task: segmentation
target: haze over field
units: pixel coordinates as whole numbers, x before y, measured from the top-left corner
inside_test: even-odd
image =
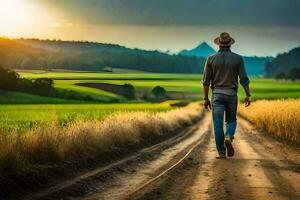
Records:
[[[136,47],[146,49],[156,49],[164,51],[178,52],[184,49],[192,49],[204,40],[213,46],[212,41],[221,31],[229,31],[237,42],[233,49],[243,55],[274,56],[279,53],[292,49],[300,44],[300,1],[296,0],[283,1],[279,0],[266,1],[254,0],[241,1],[235,0],[229,1],[215,0],[211,1],[205,0],[180,0],[175,2],[170,0],[155,0],[151,1],[141,0],[102,0],[98,1],[92,0],[87,1],[75,0],[54,1],[50,0],[9,0],[1,3],[0,14],[0,35],[17,37],[59,38],[69,40],[85,40],[109,43],[115,43],[131,47]]]

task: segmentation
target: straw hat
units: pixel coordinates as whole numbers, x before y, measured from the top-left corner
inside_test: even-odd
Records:
[[[230,37],[229,33],[224,32],[220,34],[220,36],[214,39],[214,43],[219,46],[226,47],[230,46],[235,43],[235,40],[234,39]]]

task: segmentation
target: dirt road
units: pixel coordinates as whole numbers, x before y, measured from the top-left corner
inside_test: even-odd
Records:
[[[232,158],[221,160],[215,159],[216,153],[211,124],[210,112],[200,122],[172,138],[154,146],[147,148],[136,154],[105,167],[97,169],[33,195],[24,199],[86,199],[90,200],[99,199],[156,199],[241,199],[288,199],[295,200],[300,199],[300,147],[291,146],[267,136],[254,128],[250,123],[242,119],[238,118],[238,127],[234,144],[236,155]]]

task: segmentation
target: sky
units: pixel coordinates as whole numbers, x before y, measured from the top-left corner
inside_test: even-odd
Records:
[[[216,48],[212,40],[224,31],[229,32],[236,41],[233,50],[243,55],[273,56],[291,49],[300,45],[300,0],[270,0],[266,1],[258,0],[0,0],[0,35],[10,37],[28,37],[73,40],[84,40],[118,44],[129,47],[153,50],[168,51],[175,53],[183,49],[192,49],[204,41]]]

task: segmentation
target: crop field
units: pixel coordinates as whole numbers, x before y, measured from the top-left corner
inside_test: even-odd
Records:
[[[265,129],[268,133],[281,138],[300,143],[300,100],[277,100],[271,101],[263,100],[255,102],[248,109],[240,105],[239,111],[241,115],[249,120],[254,123],[258,127]]]
[[[20,134],[0,135],[0,173],[4,171],[8,168],[19,169],[30,168],[30,164],[45,163],[51,164],[63,161],[71,160],[75,161],[81,158],[90,158],[112,152],[111,147],[126,148],[131,145],[137,145],[145,140],[150,141],[154,139],[170,133],[183,126],[192,124],[193,120],[200,118],[201,107],[197,104],[182,108],[165,112],[157,112],[163,110],[165,111],[169,109],[168,104],[159,104],[154,107],[149,105],[132,104],[128,105],[87,106],[82,106],[78,109],[74,106],[67,106],[63,108],[58,106],[52,107],[48,106],[26,107],[6,107],[1,114],[9,113],[13,120],[18,122],[30,117],[37,121],[43,118],[48,118],[50,124],[41,123],[34,129],[29,130],[26,134]],[[66,120],[69,126],[63,127],[55,123],[57,117],[61,120]],[[49,118],[49,112],[45,109],[50,109],[50,113],[57,109],[60,109],[57,113],[53,113],[54,116]],[[99,117],[104,117],[118,110],[124,111],[120,113],[115,113],[99,121]],[[79,120],[70,119],[73,116]],[[132,112],[126,113],[129,109]],[[6,124],[11,124],[7,121]],[[70,124],[71,121],[75,122]]]
[[[189,74],[174,74],[128,73],[124,74],[112,73],[94,73],[84,72],[80,73],[74,72],[54,72],[36,71],[32,70],[19,72],[22,77],[35,79],[36,78],[53,78],[55,88],[75,91],[82,94],[91,96],[94,99],[100,102],[91,102],[80,100],[64,99],[44,97],[34,95],[15,92],[0,92],[0,123],[0,132],[7,133],[17,131],[23,132],[31,129],[43,123],[49,124],[55,123],[61,126],[67,126],[77,121],[85,121],[102,119],[114,112],[141,111],[146,111],[157,112],[172,109],[168,102],[162,103],[151,103],[140,100],[128,100],[120,95],[94,88],[84,86],[74,85],[80,83],[97,83],[122,84],[129,83],[133,85],[137,93],[150,93],[153,88],[158,85],[164,87],[167,92],[172,92],[177,94],[176,98],[171,101],[194,100],[202,100],[202,90],[201,75]],[[271,79],[255,78],[251,78],[251,87],[254,100],[261,99],[296,98],[300,98],[300,82],[280,81]],[[245,98],[241,87],[238,94],[240,99]],[[120,103],[106,103],[112,100],[116,100]]]
[[[28,72],[22,72],[20,73],[22,77],[31,78],[53,78],[55,81],[55,87],[62,89],[71,90],[87,94],[98,100],[118,99],[122,102],[126,101],[124,98],[118,95],[98,89],[75,85],[73,84],[86,82],[93,83],[99,83],[122,84],[129,83],[133,85],[137,92],[151,92],[152,88],[159,85],[165,88],[167,92],[174,92],[178,94],[176,99],[181,99],[198,100],[202,99],[202,76],[195,74],[164,74],[142,73],[131,74],[129,73],[125,74],[109,73],[95,73],[55,72],[40,72],[36,73],[33,71]],[[259,99],[269,99],[292,98],[300,98],[300,81],[296,82],[270,79],[251,77],[251,84],[252,94],[254,100]],[[243,89],[239,88],[239,98],[243,100],[244,94]]]
[[[5,133],[18,132],[22,132],[27,131],[42,124],[56,125],[63,126],[67,126],[75,122],[79,121],[100,120],[109,115],[116,112],[125,112],[142,111],[155,112],[164,111],[172,109],[168,102],[163,103],[159,103],[155,104],[149,103],[115,104],[55,104],[49,105],[51,104],[19,105],[0,105],[0,132]]]

